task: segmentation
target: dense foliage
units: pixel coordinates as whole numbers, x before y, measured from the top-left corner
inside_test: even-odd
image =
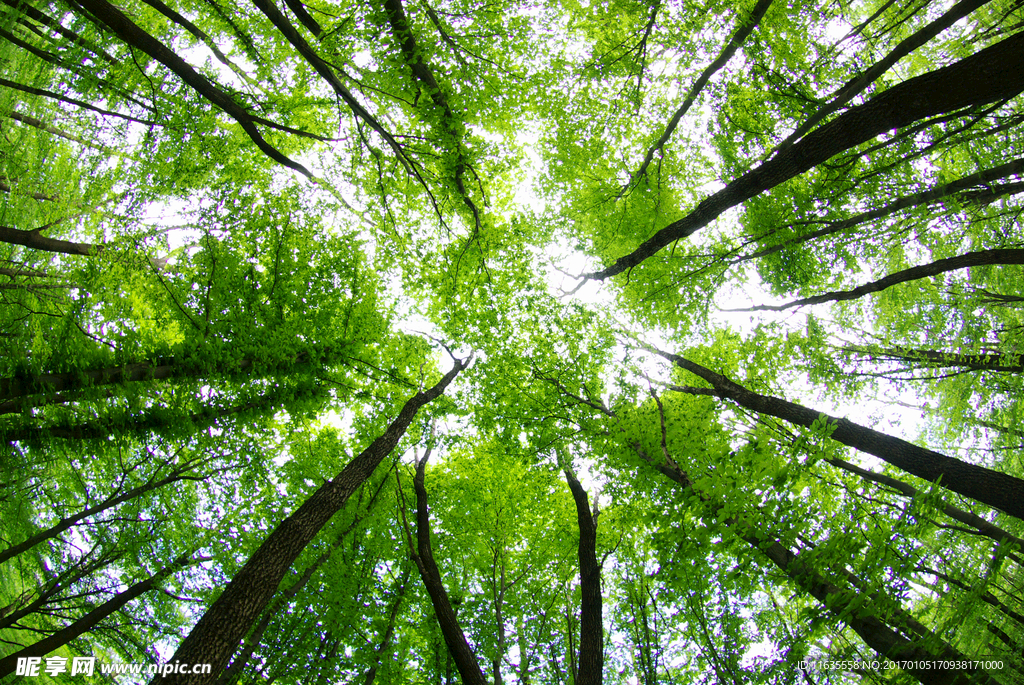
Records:
[[[64,681],[52,658],[95,657],[97,664],[212,664],[210,674],[118,675],[123,682],[196,683],[661,683],[1024,683],[1024,232],[1024,7],[1019,0],[830,1],[600,0],[546,2],[222,0],[1,0],[0,30],[0,680],[21,678],[28,657],[43,657],[35,682]],[[889,658],[904,668],[801,668],[801,661]]]

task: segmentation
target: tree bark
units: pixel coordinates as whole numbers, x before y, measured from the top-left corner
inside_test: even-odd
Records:
[[[600,685],[603,681],[603,630],[601,584],[601,570],[596,558],[597,512],[592,514],[586,492],[570,470],[565,469],[564,473],[575,503],[580,534],[578,546],[578,559],[580,567],[581,597],[580,643],[578,669],[575,685]]]
[[[432,553],[427,493],[425,489],[425,467],[430,455],[429,449],[423,458],[417,462],[414,485],[417,501],[416,551],[411,553],[432,603],[440,629],[449,653],[453,659],[464,685],[488,685],[477,660],[459,624],[446,591],[437,565]]]
[[[1024,264],[1024,249],[992,249],[967,253],[963,255],[937,260],[930,263],[898,271],[877,280],[847,291],[836,291],[792,301],[781,305],[760,305],[752,307],[725,311],[782,311],[791,308],[822,303],[854,300],[871,293],[880,292],[892,286],[914,280],[936,276],[950,271],[979,266],[1014,264]]]
[[[150,685],[198,685],[215,683],[246,633],[276,593],[282,579],[296,558],[326,524],[345,504],[352,493],[371,475],[382,460],[393,451],[421,408],[441,395],[454,378],[467,366],[470,360],[459,361],[436,385],[415,395],[407,401],[395,419],[382,434],[357,456],[332,480],[324,484],[290,516],[279,524],[231,581],[179,646],[173,658],[184,663],[208,663],[212,665],[211,674],[198,676],[175,674],[154,677]]]
[[[725,377],[681,356],[648,348],[684,369],[693,373],[711,384],[720,397],[731,399],[744,408],[808,427],[822,417],[835,426],[831,436],[836,441],[877,457],[898,468],[931,482],[941,479],[940,484],[947,489],[986,504],[1024,521],[1024,480],[989,469],[964,462],[840,418],[836,418],[785,400],[752,392]]]
[[[852,108],[809,134],[793,146],[733,181],[720,191],[702,201],[690,214],[666,226],[632,252],[601,271],[584,274],[584,279],[603,280],[631,269],[673,242],[687,237],[707,225],[727,210],[804,172],[840,153],[883,133],[928,117],[1010,98],[1024,90],[1024,33],[1018,33],[954,64],[905,81],[875,96],[865,104]]]

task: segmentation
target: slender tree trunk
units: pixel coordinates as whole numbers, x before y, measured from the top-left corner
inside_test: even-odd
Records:
[[[1024,540],[970,512],[964,511],[947,503],[943,502],[940,509],[949,517],[973,528],[983,535],[1001,544],[1015,544],[1024,550]],[[910,498],[914,498],[919,494],[919,490],[908,484],[893,477],[866,470],[839,458],[829,458],[824,460],[836,467],[857,475],[865,479],[891,488]]]
[[[848,291],[836,291],[792,301],[781,305],[760,305],[748,308],[727,311],[782,311],[791,308],[822,303],[854,300],[871,293],[880,292],[895,285],[919,279],[931,277],[955,270],[980,266],[1014,264],[1024,264],[1024,249],[993,249],[968,253],[954,257],[937,260],[927,264],[906,269],[890,274],[881,279],[868,283]]]
[[[867,222],[887,217],[901,210],[926,204],[930,204],[949,197],[956,197],[971,201],[983,201],[1001,194],[1010,194],[1024,191],[1015,184],[1007,184],[992,186],[991,182],[1024,172],[1024,158],[1018,158],[1007,163],[986,169],[925,191],[901,197],[882,207],[857,214],[847,219],[829,222],[820,229],[788,240],[737,259],[732,263],[740,263],[766,256],[803,243],[850,229]],[[760,240],[774,233],[776,228],[757,238]]]
[[[95,558],[91,558],[91,551],[48,582],[46,586],[39,589],[36,598],[27,605],[18,608],[14,602],[0,611],[0,630],[13,626],[23,618],[37,612],[48,604],[59,601],[58,596],[74,584],[81,581],[95,572],[121,559],[122,554],[118,552],[108,551]],[[22,595],[22,601],[31,597],[31,592],[27,595]]]
[[[389,609],[388,620],[379,644],[375,651],[375,660],[366,673],[362,685],[373,685],[378,670],[383,661],[389,656],[397,618],[407,586],[411,567],[408,565],[404,565],[400,578],[396,582],[395,596]]]
[[[990,0],[962,0],[943,14],[902,41],[881,60],[843,86],[833,97],[831,101],[816,112],[779,145],[777,150],[780,153],[791,147],[796,141],[870,85],[905,56],[977,9],[987,4]]]
[[[435,615],[447,648],[465,685],[488,685],[476,658],[457,620],[432,553],[427,493],[425,489],[425,467],[430,455],[429,449],[425,455],[417,464],[414,485],[417,501],[416,551],[412,554],[435,611]]]
[[[714,74],[724,67],[739,48],[756,28],[774,0],[758,0],[757,4],[748,12],[740,12],[739,26],[735,33],[713,62],[703,71],[690,88],[683,102],[677,109],[667,124],[661,136],[647,152],[640,166],[624,187],[624,191],[646,174],[655,154],[664,148],[682,119],[692,106],[698,96]]]
[[[162,64],[203,97],[233,118],[262,152],[275,161],[312,179],[312,174],[302,165],[291,160],[264,139],[256,126],[256,118],[234,100],[231,95],[211,82],[169,48],[130,20],[122,11],[105,0],[72,0],[71,5],[91,20],[106,28],[130,46],[137,48]]]
[[[191,559],[191,552],[181,556],[168,566],[152,576],[133,585],[96,608],[70,625],[31,645],[0,659],[0,679],[15,671],[18,658],[43,656],[63,646],[90,631],[101,621],[143,594],[159,586],[161,582],[181,568],[205,559]]]
[[[578,546],[578,559],[580,567],[581,597],[580,643],[578,669],[575,685],[600,685],[603,681],[603,631],[601,581],[601,570],[596,558],[597,512],[591,513],[587,494],[571,471],[566,469],[564,473],[575,503],[580,534]]]
[[[85,509],[72,516],[62,519],[54,525],[31,536],[25,540],[0,552],[0,564],[21,554],[42,542],[55,538],[68,529],[89,517],[113,508],[123,503],[164,486],[182,480],[203,480],[201,475],[186,475],[193,465],[189,463],[185,469],[176,469],[167,476],[158,480],[153,480],[143,485],[131,489],[119,495],[112,495],[96,505]]]
[[[880,458],[892,465],[925,480],[933,482],[941,478],[940,484],[950,490],[988,505],[1024,520],[1024,480],[989,469],[964,462],[840,418],[836,418],[785,400],[752,392],[721,375],[678,355],[655,350],[660,355],[707,381],[720,397],[730,399],[747,409],[779,418],[798,425],[809,427],[822,416],[835,426],[831,436],[834,440]]]
[[[922,648],[865,610],[878,604],[870,600],[863,603],[855,590],[839,588],[793,552],[755,527],[744,524],[736,518],[729,518],[726,523],[742,539],[761,552],[799,587],[810,594],[860,636],[866,644],[883,657],[907,661],[911,664],[928,664],[922,667],[910,666],[905,670],[926,685],[966,685],[980,682],[976,679],[980,674],[982,683],[997,683],[993,679],[977,669],[941,668],[928,668],[947,662],[951,664],[968,662],[966,657],[943,642],[940,654],[934,654]],[[655,467],[687,491],[696,492],[687,476],[673,462]],[[917,623],[900,608],[894,620],[905,625]],[[716,506],[702,497],[711,507]]]
[[[276,592],[281,581],[296,558],[334,515],[344,506],[350,496],[374,471],[381,461],[393,451],[421,408],[441,395],[450,383],[468,365],[467,361],[455,361],[453,368],[434,386],[418,393],[407,401],[395,419],[382,434],[357,456],[332,480],[324,484],[290,516],[279,524],[235,576],[177,649],[173,658],[184,663],[208,663],[212,665],[212,674],[201,676],[167,675],[154,678],[150,685],[198,685],[215,683],[242,639]]]
[[[1024,362],[1021,354],[968,354],[915,348],[874,350],[868,349],[844,348],[848,351],[869,357],[874,360],[889,360],[910,362],[926,368],[955,367],[965,367],[973,370],[1015,373],[1024,373]]]
[[[836,155],[878,135],[928,117],[1010,98],[1024,90],[1024,33],[1019,33],[953,64],[903,82],[875,96],[865,104],[854,107],[817,129],[789,148],[728,184],[725,188],[704,200],[688,215],[666,226],[632,252],[601,271],[583,275],[586,279],[603,280],[631,269],[673,242],[687,237],[707,225],[727,210],[808,170]]]

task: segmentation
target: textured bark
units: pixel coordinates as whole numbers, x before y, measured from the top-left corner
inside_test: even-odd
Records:
[[[748,308],[728,311],[781,311],[792,308],[828,302],[850,301],[871,293],[880,292],[898,284],[939,275],[947,272],[966,268],[991,265],[1024,264],[1024,249],[992,249],[967,253],[963,255],[942,259],[926,264],[902,270],[888,275],[883,278],[847,291],[836,291],[800,299],[780,305],[760,305]]]
[[[792,551],[757,528],[745,525],[735,517],[725,522],[746,542],[760,551],[800,588],[812,596],[858,634],[866,644],[883,657],[940,666],[941,660],[966,662],[967,658],[945,643],[936,654],[914,645],[909,639],[870,613],[865,613],[865,609],[878,605],[876,601],[859,602],[858,593],[852,589],[838,587]],[[908,668],[904,669],[925,685],[967,685],[971,683],[997,683],[990,676],[976,669]],[[689,479],[674,463],[655,466],[661,472],[686,490],[694,491]],[[893,622],[907,625],[918,622],[899,608]]]
[[[752,392],[723,376],[678,355],[656,351],[660,355],[711,384],[720,396],[732,400],[747,409],[779,418],[801,426],[810,426],[821,417],[836,425],[831,435],[834,440],[880,458],[892,465],[925,480],[933,482],[941,478],[940,484],[947,489],[986,504],[1018,518],[1024,520],[1024,480],[982,467],[964,462],[840,418],[836,418],[785,400]]]
[[[417,464],[414,486],[417,502],[416,550],[412,555],[425,587],[431,600],[440,629],[449,653],[453,659],[464,685],[488,685],[477,660],[459,624],[446,591],[437,565],[432,553],[427,492],[425,488],[425,469],[430,451]]]
[[[566,469],[564,473],[575,503],[579,530],[578,557],[580,568],[581,597],[580,645],[577,675],[574,685],[600,685],[603,681],[603,631],[601,581],[601,569],[596,557],[597,515],[591,513],[587,494],[570,470]]]
[[[208,663],[212,665],[211,675],[171,674],[154,678],[150,685],[198,685],[217,681],[244,636],[271,600],[292,563],[327,523],[345,504],[353,492],[369,478],[381,461],[393,451],[421,408],[441,395],[454,378],[468,365],[468,361],[457,361],[451,370],[434,386],[418,393],[407,401],[395,419],[382,434],[348,464],[336,477],[319,488],[290,516],[279,524],[239,571],[179,646],[173,658],[184,663]]]
[[[133,585],[96,608],[70,625],[31,645],[0,659],[0,679],[15,671],[18,658],[43,656],[65,645],[91,630],[101,621],[143,594],[157,587],[165,579],[177,570],[197,561],[190,559],[191,553],[181,556],[168,566],[152,576]]]
[[[271,622],[300,591],[306,586],[318,569],[324,565],[344,542],[351,531],[359,524],[361,517],[355,517],[345,530],[339,534],[331,546],[309,565],[298,580],[286,589],[279,593],[263,612],[259,621],[246,637],[242,649],[219,679],[218,685],[225,685],[236,681],[262,640],[263,635]],[[383,483],[375,492],[368,505],[369,512],[383,488]]]
[[[687,237],[707,225],[727,210],[808,170],[836,155],[878,135],[928,117],[1010,98],[1024,90],[1024,31],[951,65],[905,81],[877,95],[863,105],[854,107],[812,132],[796,144],[733,181],[720,191],[702,201],[691,213],[663,228],[634,251],[603,270],[583,275],[586,279],[603,280],[631,269],[673,242]]]

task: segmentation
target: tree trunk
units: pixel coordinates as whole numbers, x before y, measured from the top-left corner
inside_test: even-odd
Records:
[[[417,500],[416,550],[412,555],[434,608],[436,618],[449,653],[453,659],[464,685],[488,685],[476,658],[457,620],[432,553],[427,493],[425,489],[425,467],[430,454],[429,449],[423,458],[417,464],[414,484]]]
[[[576,506],[579,530],[578,557],[580,567],[581,599],[580,642],[578,669],[575,685],[600,685],[603,681],[603,630],[601,584],[601,569],[596,557],[597,513],[591,513],[587,494],[570,470],[566,469],[564,473]]]
[[[966,685],[980,682],[974,679],[980,674],[982,683],[997,683],[993,679],[977,669],[931,668],[927,666],[940,666],[943,661],[966,663],[968,659],[943,642],[940,655],[921,648],[865,610],[878,604],[870,600],[863,602],[854,589],[841,589],[824,577],[797,555],[756,527],[746,525],[734,517],[725,522],[743,540],[763,553],[799,587],[810,594],[860,636],[867,645],[885,658],[929,665],[922,667],[909,667],[904,669],[925,685]],[[695,492],[688,477],[674,464],[655,466],[661,472],[688,491]],[[902,620],[898,614],[894,620],[909,625],[914,620]],[[902,609],[898,609],[899,614],[906,614]]]
[[[1015,544],[1024,550],[1024,540],[970,512],[965,511],[943,502],[939,509],[949,517],[973,528],[983,535],[1001,544]],[[857,475],[866,480],[887,486],[910,498],[916,497],[920,492],[911,485],[887,475],[872,472],[838,458],[829,458],[824,460],[836,467]]]
[[[375,661],[365,675],[363,685],[373,685],[378,669],[383,660],[388,657],[391,647],[391,641],[393,637],[397,618],[408,583],[410,571],[410,566],[405,563],[401,576],[396,582],[395,596],[389,610],[388,620],[379,645],[375,651]]]
[[[915,348],[874,350],[868,349],[844,348],[856,354],[869,356],[873,360],[889,360],[915,363],[924,368],[965,367],[973,370],[1015,373],[1024,373],[1024,363],[1020,354],[968,354]]]
[[[185,474],[193,464],[187,464],[185,468],[177,468],[167,476],[159,480],[153,480],[145,484],[131,489],[119,495],[112,495],[103,501],[72,516],[62,519],[57,523],[49,528],[38,532],[20,543],[0,552],[0,564],[23,553],[41,542],[54,538],[86,518],[115,507],[124,502],[129,501],[144,494],[174,482],[187,479],[200,480],[202,476]]]
[[[854,300],[870,293],[880,292],[895,285],[960,269],[980,266],[1014,264],[1024,264],[1024,249],[993,249],[967,253],[963,255],[942,259],[926,264],[902,270],[888,275],[883,278],[847,291],[836,291],[792,301],[781,305],[759,305],[753,307],[726,311],[782,311],[791,308],[822,303]]]
[[[91,20],[105,27],[128,45],[139,49],[166,67],[203,97],[233,118],[262,152],[275,161],[302,174],[313,180],[312,174],[302,165],[291,160],[265,140],[256,128],[255,119],[245,108],[235,102],[231,95],[212,83],[165,45],[131,21],[122,11],[104,0],[72,0],[71,5]]]
[[[0,241],[12,245],[21,245],[34,250],[42,250],[46,252],[55,252],[67,255],[78,255],[89,256],[99,254],[104,248],[100,245],[91,245],[87,243],[74,243],[70,241],[60,241],[53,238],[46,238],[39,230],[25,230],[18,228],[12,228],[8,226],[0,226]]]
[[[190,559],[191,552],[179,557],[171,564],[152,576],[133,585],[96,608],[75,622],[51,635],[0,660],[0,679],[15,671],[18,658],[42,656],[59,648],[93,629],[98,623],[136,598],[155,588],[165,579],[181,568],[198,562],[202,559]]]
[[[945,488],[993,507],[1024,521],[1024,480],[989,469],[964,462],[840,418],[836,418],[785,400],[752,392],[723,376],[678,355],[656,351],[660,355],[709,382],[720,397],[731,399],[747,409],[779,418],[801,426],[809,427],[822,417],[835,426],[831,436],[834,440],[880,458],[892,465],[932,483],[941,478],[940,484]]]
[[[844,231],[864,223],[887,217],[901,210],[926,204],[931,204],[948,197],[958,197],[966,201],[985,201],[1002,194],[1011,194],[1024,191],[1015,184],[1007,184],[992,186],[991,182],[1024,172],[1024,158],[1018,158],[1007,163],[986,169],[925,191],[901,197],[884,206],[857,214],[846,219],[829,222],[821,229],[790,239],[783,243],[762,249],[747,256],[737,259],[732,263],[741,263],[772,254],[805,242]],[[778,230],[773,229],[757,239],[762,239]]]
[[[1024,33],[1018,33],[998,43],[946,67],[919,76],[899,84],[877,95],[863,105],[854,107],[812,132],[794,145],[733,181],[720,191],[702,201],[690,214],[666,226],[632,252],[601,271],[583,275],[586,279],[603,280],[631,269],[673,242],[687,237],[707,225],[727,210],[808,170],[836,155],[878,135],[928,117],[1010,98],[1024,90]]]
[[[792,146],[794,142],[861,92],[905,56],[977,9],[987,4],[990,0],[962,0],[943,14],[902,41],[882,59],[873,65],[862,74],[853,79],[837,92],[830,102],[819,110],[800,126],[778,146],[779,154]]]
[[[450,383],[468,365],[467,361],[455,361],[453,368],[434,386],[418,393],[407,401],[396,418],[381,435],[356,457],[332,480],[324,484],[299,507],[297,511],[279,524],[227,586],[180,645],[173,658],[184,663],[208,663],[212,665],[211,675],[189,676],[174,674],[154,678],[150,685],[196,685],[216,682],[243,637],[276,593],[282,579],[296,558],[326,524],[345,504],[350,496],[374,471],[381,461],[393,451],[421,408],[441,395]]]

